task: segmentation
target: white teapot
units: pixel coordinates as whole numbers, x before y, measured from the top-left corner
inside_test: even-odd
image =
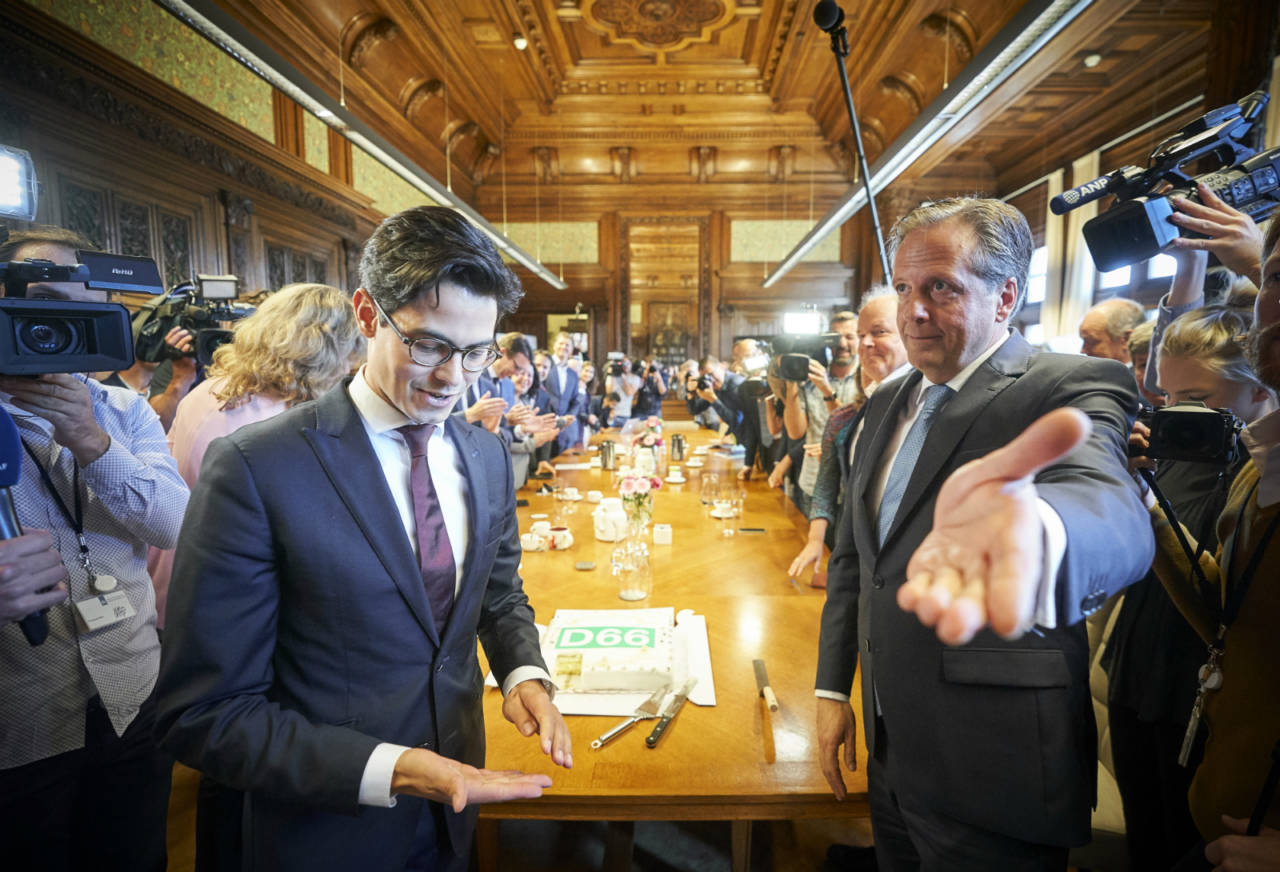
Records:
[[[593,511],[593,522],[595,538],[600,541],[612,542],[623,540],[626,536],[628,527],[626,513],[623,507],[621,498],[613,497],[607,497],[602,499],[600,503]]]

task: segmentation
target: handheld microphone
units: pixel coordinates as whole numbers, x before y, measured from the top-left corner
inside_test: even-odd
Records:
[[[1112,175],[1107,175],[1070,189],[1052,198],[1050,202],[1050,209],[1056,215],[1062,215],[1080,206],[1101,198],[1110,193],[1112,185]]]
[[[834,0],[821,0],[814,8],[813,15],[814,24],[823,31],[830,33],[841,25],[844,19],[844,13]]]
[[[17,484],[20,476],[22,459],[22,443],[15,423],[6,411],[0,408],[0,539],[11,539],[22,535],[22,529],[18,520],[10,488]],[[48,625],[45,609],[23,617],[18,623],[30,646],[40,645],[47,639]]]

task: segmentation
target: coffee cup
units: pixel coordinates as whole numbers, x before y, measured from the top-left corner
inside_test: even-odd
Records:
[[[589,490],[586,494],[586,500],[591,503],[597,503],[601,502],[603,495],[601,491],[597,490]]]
[[[573,543],[573,537],[568,527],[558,526],[551,528],[550,535],[550,546],[552,550],[564,550],[569,548]]]
[[[655,545],[668,545],[672,544],[672,527],[670,524],[658,523],[653,525],[653,541]]]
[[[717,515],[729,515],[732,511],[731,501],[718,499],[713,501],[713,512]]]
[[[549,537],[552,525],[549,521],[535,521],[530,528],[533,534],[543,538]]]
[[[562,491],[564,498],[574,500],[579,499],[579,490],[575,487],[564,487]]]
[[[671,464],[669,467],[667,477],[668,481],[678,482],[683,480],[683,474],[679,464]]]
[[[546,538],[535,533],[524,533],[520,538],[521,544],[523,551],[540,551],[545,550],[547,543]]]

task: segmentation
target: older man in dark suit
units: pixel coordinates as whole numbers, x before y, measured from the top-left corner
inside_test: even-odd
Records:
[[[1154,549],[1138,494],[1125,469],[1126,440],[1138,404],[1133,378],[1117,362],[1035,352],[1008,326],[1023,297],[1032,247],[1026,220],[1013,208],[994,200],[956,199],[921,205],[895,227],[893,285],[898,293],[898,325],[914,371],[881,385],[868,402],[856,441],[823,612],[817,682],[821,766],[837,795],[845,794],[838,758],[853,766],[854,718],[848,699],[856,666],[860,660],[873,829],[880,870],[1064,870],[1069,846],[1087,842],[1096,768],[1094,726],[1087,684],[1087,640],[1080,620],[1116,590],[1144,575]],[[1053,464],[1016,470],[1025,452],[1003,448],[1041,415],[1070,406],[1089,436]],[[944,487],[944,479],[967,462],[984,456],[984,466],[969,466]]]
[[[422,207],[384,220],[365,247],[354,308],[369,345],[368,361],[358,374],[323,398],[212,443],[176,556],[158,695],[163,742],[181,760],[245,794],[244,868],[279,870],[359,870],[452,869],[466,864],[476,803],[540,795],[549,777],[483,771],[482,675],[477,662],[477,634],[505,695],[503,714],[561,765],[571,765],[569,734],[551,699],[532,614],[516,570],[520,559],[510,461],[498,438],[449,414],[460,395],[497,356],[492,340],[498,315],[512,310],[521,295],[518,283],[483,236],[452,210]]]

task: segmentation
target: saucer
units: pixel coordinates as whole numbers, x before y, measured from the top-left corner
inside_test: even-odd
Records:
[[[666,482],[672,484],[679,484],[684,483],[688,480],[683,477],[675,477],[669,476],[666,478]]]
[[[709,514],[713,518],[723,520],[735,517],[734,513],[730,510],[722,513],[716,510],[711,510]]]
[[[704,462],[699,460],[691,460],[687,461],[685,465],[692,468],[700,468],[704,466]]]
[[[708,454],[709,450],[706,446],[699,446],[693,449],[693,455],[704,455]]]
[[[535,513],[528,516],[533,520],[540,520],[548,518],[548,514],[544,513]]]
[[[579,494],[572,496],[561,494],[559,498],[565,501],[580,501],[583,499],[583,495],[580,492]]]

